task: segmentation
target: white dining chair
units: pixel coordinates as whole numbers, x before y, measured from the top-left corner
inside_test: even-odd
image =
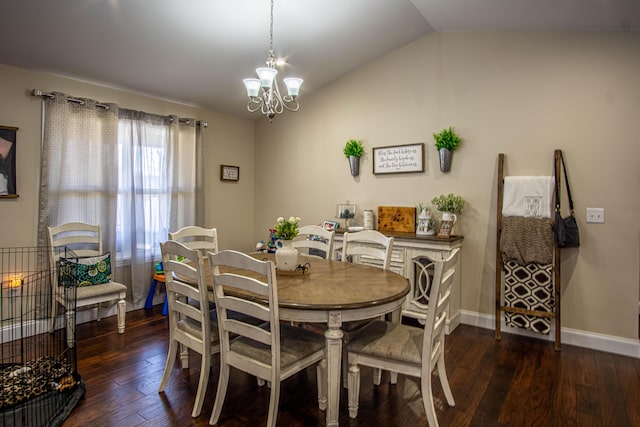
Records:
[[[351,233],[348,232],[344,233],[341,258],[342,262],[351,262],[374,266],[386,270],[390,269],[394,241],[394,237],[389,237],[375,230],[365,230]],[[343,341],[344,345],[342,362],[343,382],[343,386],[347,388],[347,377],[348,367],[346,353],[346,345],[350,342],[351,336],[368,324],[370,320],[347,322],[343,325],[344,336]],[[380,377],[381,371],[377,370],[373,378]]]
[[[278,304],[277,280],[273,262],[258,260],[240,252],[226,250],[209,254],[210,265],[218,316],[219,333],[221,341],[220,372],[218,387],[210,422],[213,426],[218,423],[227,391],[230,367],[236,368],[271,384],[268,420],[267,425],[271,427],[276,425],[280,388],[280,382],[311,365],[319,362],[317,367],[318,385],[318,401],[321,410],[326,409],[327,401],[325,345],[325,339],[315,333],[280,322]],[[246,322],[241,318],[228,316],[231,310],[266,322],[259,326]]]
[[[169,348],[164,371],[159,388],[159,392],[163,392],[167,386],[176,358],[178,350],[191,349],[201,355],[201,365],[198,386],[191,417],[197,417],[201,413],[211,368],[212,355],[220,352],[220,346],[217,323],[211,321],[208,306],[208,297],[203,254],[196,249],[190,249],[178,242],[171,240],[160,244],[164,269],[168,300],[169,330]],[[188,304],[189,300],[197,301],[199,304]]]
[[[431,372],[437,368],[440,382],[449,406],[454,406],[455,402],[449,385],[445,367],[444,350],[446,316],[459,252],[459,248],[453,251],[447,259],[436,262],[429,306],[424,307],[428,315],[424,328],[378,320],[372,322],[352,337],[347,347],[347,354],[349,366],[348,383],[348,401],[350,418],[355,418],[358,412],[360,385],[360,366],[368,366],[378,370],[386,370],[419,378],[423,403],[429,426],[438,427],[433,400]],[[392,375],[391,382],[395,383],[397,377]],[[381,383],[378,377],[376,384]]]
[[[73,348],[75,341],[75,317],[77,308],[90,307],[97,307],[97,322],[101,319],[100,310],[103,304],[117,304],[117,326],[119,334],[125,332],[126,300],[127,286],[109,279],[106,283],[93,284],[89,286],[78,286],[74,284],[75,292],[70,292],[67,284],[61,283],[59,275],[59,262],[68,249],[69,260],[88,259],[105,255],[103,251],[102,236],[102,229],[100,225],[95,225],[79,222],[69,222],[56,226],[48,227],[48,239],[50,250],[50,264],[53,271],[52,290],[52,303],[49,329],[53,332],[56,323],[58,304],[62,305],[65,309],[65,314],[67,345]]]
[[[345,232],[343,238],[343,244],[341,257],[343,262],[353,262],[376,266],[386,270],[390,269],[391,258],[393,247],[394,237],[389,237],[375,230],[364,230],[357,232]]]
[[[307,225],[299,227],[297,236],[292,241],[292,246],[297,249],[301,254],[313,257],[318,257],[326,259],[331,259],[332,254],[335,231],[331,230],[327,230],[322,227],[315,225]],[[318,255],[319,253],[323,255]]]
[[[217,228],[206,228],[198,226],[186,226],[176,231],[167,233],[169,240],[177,241],[183,244],[190,249],[196,249],[202,252],[205,257],[206,257],[207,252],[218,252]]]

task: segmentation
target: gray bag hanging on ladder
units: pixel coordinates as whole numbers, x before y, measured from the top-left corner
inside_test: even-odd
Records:
[[[568,198],[570,211],[570,216],[563,218],[561,214],[559,193],[560,181],[559,177],[556,174],[555,179],[556,183],[555,196],[556,203],[555,208],[555,233],[558,246],[562,248],[569,247],[579,247],[580,243],[579,232],[577,223],[574,212],[574,207],[566,168],[562,152],[558,150],[563,169],[564,175]]]

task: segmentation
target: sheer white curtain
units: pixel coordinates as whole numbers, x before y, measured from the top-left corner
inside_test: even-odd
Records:
[[[146,298],[149,280],[153,273],[154,263],[161,258],[159,244],[167,240],[168,232],[183,225],[195,223],[196,175],[196,140],[195,121],[182,122],[176,117],[168,117],[121,109],[119,124],[120,176],[118,188],[118,222],[117,235],[118,249],[122,259],[131,259],[131,278],[134,305],[139,306]]]
[[[73,103],[67,95],[55,93],[43,100],[43,143],[41,161],[40,211],[38,228],[39,244],[46,245],[46,227],[70,221],[79,221],[102,225],[105,250],[115,254],[114,279],[127,285],[130,291],[128,299],[135,309],[143,306],[149,288],[155,262],[161,260],[159,243],[166,240],[168,232],[186,225],[197,224],[196,203],[203,196],[197,194],[201,187],[201,172],[196,164],[197,150],[201,143],[202,133],[194,120],[180,120],[176,117],[160,116],[118,108],[116,104],[100,104],[93,100],[73,98]]]

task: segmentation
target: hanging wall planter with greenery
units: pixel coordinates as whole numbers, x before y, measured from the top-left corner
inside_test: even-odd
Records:
[[[436,148],[439,152],[440,162],[440,170],[443,172],[447,172],[450,170],[453,151],[455,151],[462,140],[451,127],[443,129],[440,133],[433,133]]]
[[[364,148],[360,140],[351,139],[347,141],[347,142],[343,150],[345,157],[349,160],[351,175],[355,176],[359,175],[359,160],[364,152]]]

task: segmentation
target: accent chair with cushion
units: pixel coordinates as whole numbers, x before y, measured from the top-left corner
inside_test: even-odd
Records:
[[[75,316],[77,308],[86,307],[97,307],[97,321],[101,319],[100,307],[104,304],[117,304],[117,313],[118,333],[124,333],[125,326],[126,298],[127,289],[125,285],[111,280],[111,254],[103,254],[102,235],[101,226],[77,222],[71,222],[48,228],[48,236],[50,251],[50,264],[53,270],[52,291],[52,304],[50,320],[50,331],[54,331],[57,315],[58,303],[65,307],[65,317],[67,333],[67,343],[69,347],[73,347],[75,340]],[[108,262],[109,274],[104,269]],[[75,292],[70,292],[69,288],[75,288]]]

